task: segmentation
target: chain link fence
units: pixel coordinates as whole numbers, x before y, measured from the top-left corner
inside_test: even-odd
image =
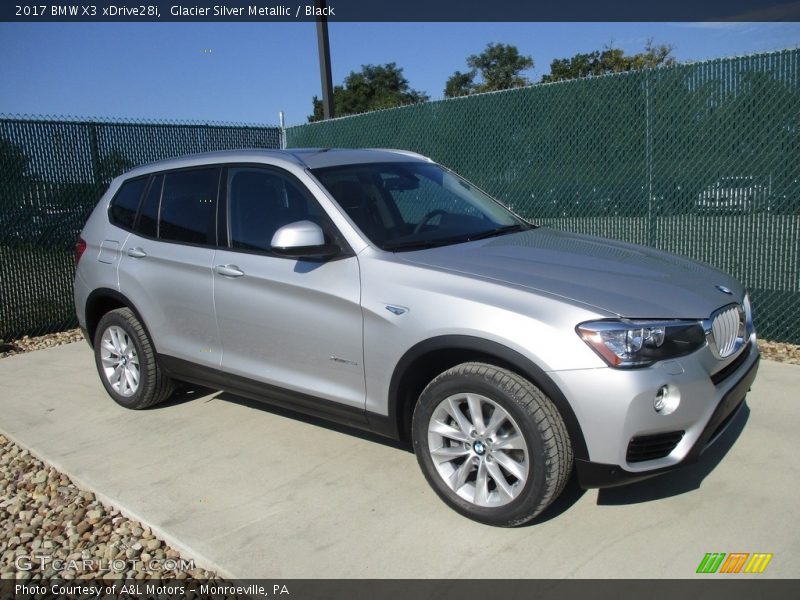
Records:
[[[77,325],[72,299],[74,248],[77,236],[90,212],[113,178],[134,166],[165,158],[206,151],[245,148],[280,148],[282,131],[276,127],[182,122],[93,121],[19,118],[0,115],[0,340],[10,340],[26,335],[37,335],[67,329]]]
[[[289,147],[390,147],[418,151],[466,176],[535,223],[652,246],[702,260],[736,276],[747,285],[753,298],[756,322],[761,338],[800,343],[800,49],[549,84],[409,106],[288,128],[287,143]]]
[[[536,223],[653,246],[708,262],[739,277],[752,291],[759,334],[768,340],[800,342],[800,49],[565,82],[422,104],[289,128],[286,132],[288,146],[393,147],[418,151],[461,173]],[[0,116],[0,340],[67,329],[76,324],[72,302],[73,244],[86,217],[113,177],[135,165],[194,152],[251,147],[280,148],[281,132],[277,127],[220,124],[34,119]]]

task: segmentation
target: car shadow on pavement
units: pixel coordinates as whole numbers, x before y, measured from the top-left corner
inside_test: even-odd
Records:
[[[148,408],[145,410],[158,410],[180,405],[217,392],[214,390],[197,385],[185,383],[179,383],[170,397],[166,400],[154,406]]]
[[[230,393],[188,383],[180,383],[173,394],[165,401],[149,408],[146,410],[158,410],[165,409],[198,399],[204,398],[208,401],[220,400],[233,403],[310,424],[315,426],[342,433],[402,450],[411,452],[411,448],[408,444],[395,441],[368,431],[322,419],[271,404],[250,399]]]
[[[617,505],[636,504],[676,496],[699,488],[706,476],[712,472],[732,447],[744,429],[750,414],[749,407],[745,404],[716,442],[700,456],[698,462],[652,478],[624,486],[599,490],[597,505]]]
[[[526,527],[539,525],[557,517],[571,508],[586,492],[579,484],[574,470],[572,475],[568,481],[562,493],[538,516],[532,520],[522,525],[522,527]]]

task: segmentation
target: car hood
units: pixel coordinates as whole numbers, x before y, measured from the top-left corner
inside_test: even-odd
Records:
[[[621,316],[633,318],[705,318],[718,308],[743,297],[744,289],[735,279],[708,265],[655,249],[606,239],[563,232],[541,227],[531,230],[478,241],[398,254],[399,258],[416,264],[501,282],[555,295]],[[727,287],[733,295],[720,291],[716,285]]]

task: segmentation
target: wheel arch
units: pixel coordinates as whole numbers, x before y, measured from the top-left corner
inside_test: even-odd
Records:
[[[499,343],[477,337],[460,335],[445,335],[423,341],[410,348],[402,357],[395,368],[390,382],[388,403],[389,419],[393,420],[391,426],[396,437],[404,441],[409,441],[411,415],[421,392],[434,377],[455,365],[470,361],[477,361],[508,369],[527,379],[544,391],[556,407],[565,423],[573,448],[575,459],[588,460],[588,452],[583,434],[575,413],[566,398],[547,373],[532,361],[518,352]]]
[[[124,295],[118,291],[110,288],[99,288],[92,291],[87,298],[85,306],[85,318],[88,341],[90,346],[94,348],[94,339],[97,327],[101,318],[107,313],[118,308],[127,308],[131,310],[141,324],[150,340],[152,341],[152,337],[146,324],[141,315],[132,302]]]

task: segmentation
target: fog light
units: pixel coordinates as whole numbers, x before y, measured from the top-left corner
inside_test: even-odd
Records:
[[[665,415],[671,414],[677,408],[680,401],[677,389],[672,388],[668,385],[663,385],[658,390],[654,399],[654,408],[657,413]]]

